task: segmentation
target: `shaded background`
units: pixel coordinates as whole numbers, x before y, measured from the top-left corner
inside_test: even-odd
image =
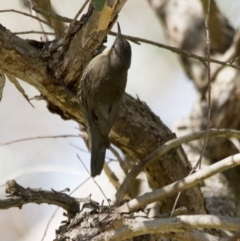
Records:
[[[68,187],[72,190],[90,176],[75,155],[78,154],[88,168],[90,156],[86,151],[86,147],[80,138],[47,139],[27,141],[0,147],[0,198],[4,198],[4,184],[6,180],[15,179],[22,185],[28,187],[61,190]],[[144,44],[138,45],[131,43],[133,55],[132,64],[129,74],[126,92],[134,96],[138,96],[141,100],[146,102],[149,106],[163,121],[170,128],[179,120],[187,116],[199,96],[195,90],[192,82],[187,79],[177,60],[177,56],[169,51]],[[3,98],[0,104],[0,144],[13,140],[35,136],[69,134],[78,134],[78,124],[72,121],[63,121],[59,116],[48,113],[45,101],[31,101],[35,108],[32,108],[11,83],[7,81],[4,89]],[[0,212],[0,228],[1,240],[7,241],[20,240],[24,241],[41,239],[49,219],[56,207],[52,206],[31,204],[24,206],[21,211],[16,208]],[[147,1],[128,0],[119,16],[119,20],[123,34],[146,38],[157,42],[166,43],[161,25],[148,5]],[[14,13],[0,13],[0,23],[14,32],[33,30],[40,30],[36,22],[30,18]],[[72,0],[70,5],[68,0],[52,0],[52,4],[60,15],[73,18],[84,1]],[[226,14],[229,18],[236,28],[239,22],[240,2],[236,0],[227,1],[221,0],[220,8],[226,10]],[[105,198],[91,179],[73,194],[82,198],[91,194],[94,200],[101,202]],[[114,199],[115,190],[104,174],[95,179],[109,199]],[[54,230],[60,225],[59,220],[64,220],[61,209],[50,226],[46,240],[52,240],[54,236]],[[25,11],[19,1],[9,0],[0,3],[0,9],[13,9]],[[21,81],[21,84],[30,98],[40,94],[34,88]],[[118,177],[123,178],[121,171],[116,163],[110,163]],[[19,35],[23,38],[40,40],[40,36],[36,34]],[[115,38],[109,36],[107,45],[111,46]],[[71,145],[80,147],[83,151],[78,150]],[[113,157],[109,151],[106,157]]]

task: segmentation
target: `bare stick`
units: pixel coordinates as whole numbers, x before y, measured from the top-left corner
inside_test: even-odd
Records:
[[[6,185],[7,185],[6,191],[10,196],[9,198],[2,200],[0,200],[0,209],[8,209],[14,207],[20,207],[25,204],[32,203],[40,204],[45,203],[59,206],[66,210],[69,214],[73,214],[79,211],[79,199],[74,198],[64,193],[60,192],[37,189],[25,188],[17,184],[15,180],[10,180],[12,181],[7,181]]]
[[[17,35],[22,34],[45,34],[50,35],[54,35],[56,34],[52,32],[48,32],[38,31],[30,30],[32,31],[28,31],[16,32],[12,32]],[[59,32],[58,34],[60,34]]]
[[[176,209],[177,204],[182,192],[179,192],[177,195],[176,199],[173,206],[170,216],[173,216]],[[195,173],[196,168],[194,167],[193,167],[189,174],[188,175],[188,176],[192,174],[194,171]]]
[[[33,1],[32,0],[28,0],[29,6],[29,8],[31,15],[38,17],[38,13],[36,13],[36,12],[32,10],[33,5]],[[37,23],[42,32],[45,32],[42,24],[40,21],[37,21]],[[42,38],[46,41],[48,41],[48,36],[44,33],[43,35],[42,33]],[[50,26],[52,27],[51,24]]]
[[[206,135],[204,139],[204,142],[202,150],[200,154],[199,160],[194,168],[201,168],[201,161],[204,154],[205,150],[207,146],[209,135],[210,124],[211,112],[211,76],[210,57],[210,38],[209,25],[208,27],[210,8],[211,0],[208,0],[208,4],[205,22],[206,33],[207,37],[207,59],[208,57],[207,66],[207,78],[208,80],[207,85],[207,89],[208,97],[207,95],[208,105],[208,111],[207,120]]]
[[[28,17],[30,17],[39,21],[49,26],[51,25],[47,22],[37,17],[27,13],[23,12],[13,9],[8,9],[6,10],[0,10],[0,13],[11,12],[13,12],[24,15]]]
[[[11,83],[13,83],[16,88],[21,94],[24,98],[31,106],[31,107],[35,108],[34,107],[30,101],[26,93],[25,92],[25,91],[21,86],[15,77],[15,76],[12,75],[7,73],[6,75],[8,79]]]
[[[48,16],[48,17],[56,19],[60,21],[65,22],[71,23],[72,21],[72,19],[65,17],[59,15],[55,13],[52,13],[41,8],[37,6],[33,6],[32,9],[38,13],[42,14],[43,15]]]
[[[196,59],[203,63],[206,67],[207,64],[206,63],[208,60],[208,58],[200,56],[199,56],[188,51],[183,49],[170,46],[166,45],[156,42],[142,38],[126,35],[121,35],[125,37],[125,38],[136,43],[142,42],[143,43],[149,44],[157,47],[169,50],[179,55],[186,56],[186,57]],[[210,58],[209,60],[212,64],[213,63],[225,66],[232,67],[236,69],[240,69],[240,66],[235,65],[234,66],[232,62],[225,62]],[[111,32],[109,33],[112,35],[117,33]]]
[[[240,154],[236,154],[214,164],[206,168],[202,169],[195,173],[182,179],[182,180],[175,182],[164,187],[145,194],[126,203],[118,208],[116,209],[121,213],[127,213],[133,211],[138,210],[153,202],[158,201],[165,199],[191,187],[196,185],[200,182],[216,174],[239,165],[240,165]]]
[[[77,137],[78,138],[82,136],[80,135],[74,135],[70,134],[68,135],[61,135],[45,136],[41,136],[31,137],[25,138],[14,140],[9,142],[1,143],[0,146],[8,145],[20,142],[33,140],[42,139],[48,139],[63,138]]]
[[[204,130],[200,132],[194,133],[177,138],[169,141],[164,144],[153,151],[148,155],[129,173],[119,189],[116,194],[116,197],[117,203],[120,203],[123,199],[130,185],[133,181],[144,168],[149,164],[154,161],[159,159],[160,157],[161,156],[170,150],[184,143],[190,142],[191,141],[200,139],[205,137],[206,134]],[[239,131],[224,129],[219,130],[215,129],[211,129],[210,131],[209,129],[209,137],[218,137],[229,138],[236,137],[234,138],[240,139],[240,133]]]

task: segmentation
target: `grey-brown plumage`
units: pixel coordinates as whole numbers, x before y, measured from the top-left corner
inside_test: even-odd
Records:
[[[130,45],[123,37],[121,34],[119,23],[118,26],[118,33],[115,41],[111,49],[95,57],[88,65],[85,69],[79,84],[78,93],[80,104],[83,109],[85,120],[87,126],[91,151],[91,176],[100,175],[103,168],[105,158],[106,148],[110,148],[109,134],[112,127],[117,116],[118,111],[121,104],[125,89],[127,80],[127,72],[130,67],[131,61],[131,49]]]

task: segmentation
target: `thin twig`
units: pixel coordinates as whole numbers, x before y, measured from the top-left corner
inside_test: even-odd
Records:
[[[152,162],[157,160],[164,154],[170,150],[184,143],[190,142],[191,141],[200,139],[205,137],[206,133],[205,131],[201,131],[201,132],[194,133],[187,135],[174,139],[171,140],[167,142],[153,151],[142,160],[141,161],[127,176],[120,187],[116,194],[116,199],[119,204],[123,199],[128,190],[129,186],[138,175],[146,166]],[[240,139],[240,133],[239,131],[224,129],[219,130],[215,129],[211,129],[210,131],[209,129],[209,137],[215,137],[230,138],[234,137],[238,139]]]
[[[63,138],[77,137],[77,138],[81,137],[80,133],[79,135],[74,135],[70,134],[68,135],[60,135],[44,136],[40,136],[30,137],[14,140],[9,142],[1,143],[0,146],[8,145],[20,142],[28,141],[32,140],[43,139],[48,139]]]
[[[17,80],[16,77],[8,73],[6,73],[6,75],[8,79],[11,83],[13,83],[17,90],[18,90],[31,106],[32,107],[34,108],[33,104],[32,104],[27,95],[25,92],[25,91],[21,86]]]
[[[70,146],[71,146],[77,149],[82,152],[87,153],[89,153],[89,151],[79,147],[78,146],[71,143],[70,142]]]
[[[84,149],[79,147],[78,146],[71,143],[70,142],[70,146],[71,146],[77,149],[82,152],[87,153],[89,153],[89,150]],[[113,160],[107,156],[104,158],[109,160],[108,164],[109,163],[112,161],[116,161],[117,163],[117,160]]]
[[[119,180],[115,174],[110,168],[108,164],[111,162],[111,158],[110,161],[107,163],[105,160],[103,169],[110,182],[111,182],[114,187],[114,188],[118,189],[120,186],[120,184]],[[82,149],[75,145],[70,143],[71,146],[83,152],[89,153],[89,151],[87,151],[83,149]],[[104,158],[108,159],[110,158],[106,157]],[[128,197],[129,199],[129,194]]]
[[[121,34],[127,39],[134,42],[134,43],[138,43],[140,42],[148,44],[161,48],[169,50],[179,55],[185,56],[189,58],[197,59],[198,60],[204,64],[204,66],[208,66],[207,65],[208,58],[196,55],[186,50],[170,46],[166,45],[156,42],[142,38],[126,35]],[[225,62],[210,58],[209,61],[212,63],[230,67],[240,70],[240,66],[234,65],[230,62]],[[111,32],[109,33],[115,34],[117,34],[113,32]]]
[[[32,31],[28,31],[16,32],[12,32],[17,35],[20,34],[44,34],[51,35],[55,35],[55,33],[53,32],[48,32],[38,31],[30,30]],[[60,34],[59,32],[58,34]]]
[[[207,39],[207,59],[208,57],[207,66],[207,81],[208,79],[207,86],[207,90],[208,96],[207,94],[208,106],[207,124],[206,129],[206,135],[204,139],[204,142],[202,150],[198,161],[193,169],[201,168],[201,164],[202,158],[206,149],[209,137],[210,124],[211,112],[211,76],[210,57],[210,35],[208,23],[209,23],[209,16],[210,10],[211,0],[208,0],[208,4],[206,16],[205,20],[205,24]]]
[[[26,204],[33,203],[40,204],[47,203],[52,205],[56,205],[63,208],[63,209],[67,211],[70,216],[72,216],[77,212],[79,211],[79,199],[71,197],[68,195],[62,192],[43,190],[40,188],[37,189],[25,188],[20,185],[14,180],[10,180],[6,182],[6,187],[7,185],[5,192],[9,195],[11,195],[6,199],[0,199],[0,209],[5,210],[5,209],[9,209],[13,207],[20,207]]]
[[[98,184],[93,177],[91,177],[94,182],[97,186],[103,195],[106,200],[107,200],[109,207],[111,206],[109,201],[102,189]],[[90,173],[81,159],[77,153],[77,156],[80,161],[84,167],[86,171],[87,171],[90,176],[92,175]]]
[[[28,17],[30,17],[39,21],[49,26],[51,25],[47,22],[37,17],[27,13],[13,9],[8,9],[6,10],[0,10],[0,13],[11,12],[12,12],[24,15]]]
[[[39,13],[48,17],[56,19],[63,22],[71,23],[72,21],[72,19],[65,17],[59,15],[55,13],[52,13],[41,8],[35,5],[35,6],[32,7],[32,9],[38,13]]]
[[[71,23],[69,24],[68,29],[66,35],[69,35],[70,32],[72,27],[75,23],[77,20],[77,19],[82,12],[86,6],[88,4],[89,0],[85,0],[84,4],[82,6],[75,16]]]
[[[121,34],[123,36],[130,41],[138,45],[142,45],[141,44],[138,37],[133,37]],[[111,30],[108,34],[115,37],[119,34],[117,33],[112,31]]]
[[[176,209],[176,207],[182,192],[180,192],[178,193],[173,206],[172,210],[170,214],[171,218],[173,216]],[[195,173],[195,170],[197,169],[193,168],[192,169],[188,175],[189,177],[194,171]]]
[[[38,17],[38,14],[34,11],[32,11],[33,4],[32,0],[28,0],[29,6],[29,10],[32,16],[34,16]],[[41,29],[42,32],[45,32],[42,24],[40,21],[37,21],[37,25],[38,24],[40,29]],[[48,41],[48,38],[46,34],[44,34],[46,33],[42,34],[43,39],[46,41]],[[51,24],[50,26],[52,27]]]

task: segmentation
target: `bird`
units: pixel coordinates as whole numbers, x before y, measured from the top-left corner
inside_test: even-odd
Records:
[[[118,28],[118,32],[114,42],[111,48],[104,51],[91,60],[84,70],[78,85],[77,95],[79,102],[80,108],[82,108],[83,114],[87,128],[89,142],[89,146],[91,151],[91,163],[90,167],[91,171],[91,176],[94,177],[101,174],[104,164],[106,151],[110,146],[109,134],[114,123],[117,117],[118,112],[121,105],[124,94],[127,81],[128,70],[131,65],[131,55],[132,57],[131,47],[128,41],[122,36],[119,23],[117,23]]]

